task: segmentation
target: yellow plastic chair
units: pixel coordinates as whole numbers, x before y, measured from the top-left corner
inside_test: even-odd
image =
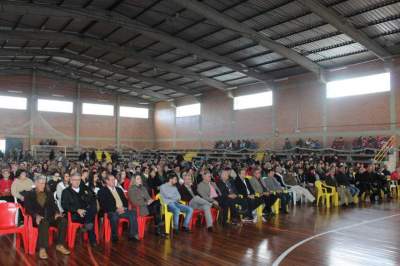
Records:
[[[332,205],[336,207],[340,206],[339,205],[339,194],[335,186],[330,186],[325,184],[327,183],[323,182],[322,185],[324,189],[328,188],[332,191],[331,194],[333,194],[332,199]]]
[[[354,204],[358,204],[359,203],[359,199],[358,195],[354,195],[353,198],[353,200]]]
[[[316,182],[315,180],[315,185],[317,197],[317,206],[319,206],[320,199],[321,200],[322,200],[323,205],[325,201],[326,208],[330,208],[331,204],[330,205],[330,201],[331,197],[333,202],[334,201],[337,199],[334,199],[334,193],[333,189],[332,192],[328,193],[326,188],[323,187],[323,183],[319,180],[317,180]],[[328,188],[332,188],[334,187],[330,187]]]
[[[366,197],[366,192],[363,192],[361,195],[361,201],[365,201]]]
[[[272,206],[272,210],[275,214],[279,214],[280,212],[280,210],[282,206],[280,198],[278,198]],[[288,205],[290,203],[286,203],[288,204],[285,206],[286,209],[288,209]],[[288,191],[286,190],[284,190],[284,193],[288,193]],[[276,194],[276,192],[272,192],[275,194]]]
[[[160,194],[157,194],[156,196],[156,200],[159,200],[161,205],[161,212],[163,216],[164,214],[165,232],[166,234],[170,234],[171,227],[173,226],[172,221],[173,217],[173,213],[169,211],[167,206],[164,202]]]
[[[256,210],[258,221],[260,221],[262,219],[263,215],[263,210],[265,206],[265,204],[260,204],[260,206],[258,206]],[[260,194],[258,193],[255,194],[256,197],[260,197]]]
[[[171,230],[172,227],[173,229],[173,213],[168,210],[168,207],[164,202],[160,194],[157,194],[156,196],[156,200],[159,200],[161,205],[161,214],[164,215],[165,231],[166,234],[170,234]],[[180,214],[185,215],[185,214],[181,212]]]
[[[281,200],[278,198],[272,206],[272,210],[275,214],[279,214],[280,210]]]

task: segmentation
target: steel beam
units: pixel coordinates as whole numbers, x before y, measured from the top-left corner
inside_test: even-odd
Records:
[[[315,0],[302,0],[302,3],[314,13],[319,16],[323,19],[328,23],[343,33],[347,35],[355,41],[359,43],[369,50],[373,52],[379,59],[385,60],[391,57],[391,53],[384,48],[376,41],[368,37],[365,33],[360,30],[356,29],[346,18],[337,12],[333,9],[327,7],[320,2]]]
[[[324,69],[316,63],[306,57],[287,47],[273,40],[265,35],[254,30],[250,27],[235,20],[231,17],[220,12],[196,0],[172,0],[175,2],[186,8],[203,16],[208,19],[213,21],[222,26],[226,28],[234,31],[238,33],[244,37],[252,40],[262,46],[277,53],[286,58],[300,65],[306,69],[319,75],[323,75]]]
[[[91,8],[86,9],[52,5],[22,3],[7,1],[3,1],[0,6],[0,11],[12,14],[26,15],[29,14],[44,16],[65,17],[79,19],[79,18],[90,19],[100,22],[113,24],[139,33],[145,36],[183,50],[207,60],[218,63],[248,76],[264,82],[270,87],[276,86],[274,85],[273,78],[243,64],[236,62],[228,57],[220,55],[212,51],[169,34],[151,27],[147,25],[115,12]]]

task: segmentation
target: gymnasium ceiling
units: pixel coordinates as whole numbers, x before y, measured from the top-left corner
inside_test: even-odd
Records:
[[[156,102],[181,97],[185,95],[198,95],[211,88],[225,91],[255,84],[272,88],[279,79],[302,73],[312,72],[321,77],[329,69],[373,59],[389,60],[400,51],[400,1],[388,0],[206,0],[69,0],[42,1],[0,1],[0,71],[14,72],[33,68],[50,77],[77,80],[84,86],[95,88],[103,92],[130,96],[141,102]]]

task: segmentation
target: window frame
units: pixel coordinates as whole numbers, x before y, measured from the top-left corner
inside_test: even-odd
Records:
[[[266,91],[250,94],[243,95],[237,96],[233,98],[233,110],[237,111],[242,110],[270,107],[273,106],[273,92],[271,89],[270,91]],[[249,99],[253,97],[259,99],[260,96],[265,94],[268,98],[265,105],[259,104],[257,104],[253,106],[249,106],[245,107],[246,103],[240,103],[237,101],[243,100],[247,98],[247,101],[251,101]]]
[[[123,118],[130,118],[145,119],[149,119],[149,108],[140,107],[128,106],[121,106],[123,105],[119,106],[119,116]],[[146,110],[147,112],[145,117],[143,116],[133,116],[125,115],[121,115],[121,109],[123,109],[124,108],[135,109],[139,110],[140,109]]]
[[[15,110],[26,111],[28,108],[28,98],[26,97],[18,96],[4,95],[0,95],[0,109]],[[2,99],[4,99],[4,103],[10,103],[10,101],[12,98],[22,100],[24,101],[24,105],[26,106],[22,107],[24,108],[16,106],[18,107],[7,106],[7,104],[3,106],[1,105],[2,103]],[[6,97],[7,99],[5,99]],[[8,101],[6,100],[8,99]]]
[[[196,116],[200,116],[201,114],[201,103],[193,103],[195,104],[190,104],[178,106],[176,108],[176,113],[175,111],[176,118],[191,117]],[[196,109],[198,105],[198,114],[196,110],[196,113],[183,114],[180,112],[183,112],[182,109],[179,112],[179,108],[183,108],[183,109],[188,108],[191,106],[196,106]],[[181,114],[178,114],[179,113]]]
[[[71,114],[75,113],[74,112],[74,102],[69,100],[58,100],[46,98],[38,98],[37,101],[37,111],[40,112],[58,113]],[[40,110],[39,103],[41,101],[45,101],[56,102],[61,103],[59,102],[70,103],[71,105],[71,111],[65,112],[67,111],[59,110],[61,111],[55,110]]]
[[[115,113],[115,106],[112,104],[97,103],[89,102],[82,102],[81,107],[81,114],[84,115],[104,116],[110,117],[114,117]],[[107,106],[111,106],[112,108],[112,114],[104,114],[88,113],[84,113],[84,106],[86,105],[95,105],[102,106],[100,105]]]
[[[381,93],[390,92],[391,88],[391,72],[384,72],[383,73],[373,74],[369,75],[343,79],[338,80],[334,80],[326,83],[326,99],[333,99],[349,97],[369,95],[374,94]],[[377,83],[375,83],[376,79],[381,79],[381,81],[387,81],[387,83],[382,85],[382,87],[377,89]],[[357,87],[356,89],[353,89],[353,92],[348,93],[352,86]],[[368,88],[360,88],[365,85]]]

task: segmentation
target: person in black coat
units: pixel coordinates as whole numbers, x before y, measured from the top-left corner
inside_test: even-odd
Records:
[[[35,189],[30,191],[25,194],[24,199],[26,211],[32,218],[33,226],[38,228],[38,237],[39,257],[42,259],[47,259],[48,257],[46,249],[48,248],[48,241],[49,237],[48,232],[50,226],[56,226],[58,230],[56,250],[65,255],[71,254],[69,250],[65,248],[64,244],[67,227],[67,220],[59,212],[53,196],[46,188],[46,177],[44,176],[40,175],[36,177],[35,184]]]
[[[239,198],[234,184],[234,180],[230,179],[229,173],[231,169],[224,169],[220,175],[220,179],[216,183],[221,193],[221,216],[220,220],[222,225],[226,225],[228,216],[228,210],[230,210],[231,216],[231,223],[236,224],[240,222],[240,217],[238,207],[236,206],[241,205],[243,211],[247,207],[243,203],[244,201]]]
[[[150,196],[157,195],[159,192],[159,188],[162,184],[161,178],[160,178],[158,173],[157,172],[154,168],[150,170],[149,177],[147,180],[147,184],[148,190]]]
[[[97,212],[97,201],[94,192],[90,190],[87,186],[81,183],[81,177],[79,173],[74,173],[71,178],[71,185],[63,190],[61,200],[61,206],[65,212],[71,212],[72,220],[74,222],[84,224],[85,229],[88,231],[89,239],[91,245],[96,245],[96,236],[94,230],[94,225],[95,219]]]
[[[239,169],[239,174],[236,178],[235,181],[235,185],[237,192],[237,194],[241,196],[246,203],[247,207],[247,211],[245,216],[244,221],[248,221],[253,220],[253,216],[252,211],[254,210],[264,202],[261,198],[256,198],[255,196],[255,192],[251,185],[249,181],[245,176],[246,175],[246,171],[245,169],[241,169],[240,171]]]
[[[107,213],[111,223],[112,239],[113,242],[117,242],[118,238],[117,231],[119,218],[127,218],[129,221],[129,240],[139,240],[138,235],[138,228],[137,221],[136,212],[132,210],[128,210],[128,201],[122,189],[116,186],[116,180],[113,175],[109,174],[105,179],[106,186],[101,188],[98,193],[98,197],[100,204],[102,210]]]

